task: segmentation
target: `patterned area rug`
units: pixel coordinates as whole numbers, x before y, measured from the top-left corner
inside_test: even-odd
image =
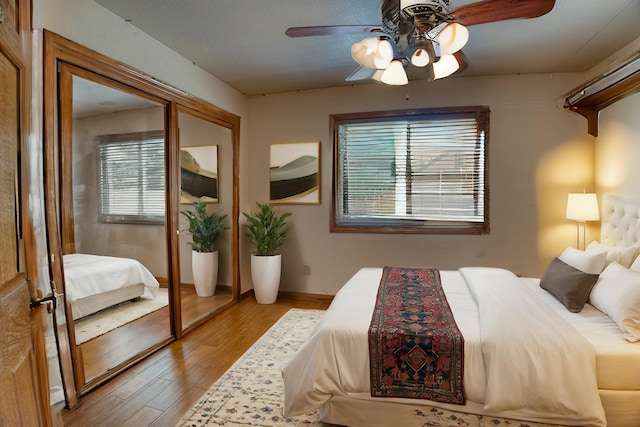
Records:
[[[237,426],[263,426],[267,427],[280,426],[330,426],[319,420],[317,411],[295,417],[284,417],[282,399],[284,386],[281,375],[281,369],[313,331],[324,311],[314,310],[291,309],[270,329],[211,387],[194,407],[184,415],[178,426],[189,427],[222,425],[230,427]],[[429,407],[425,407],[424,411],[417,412],[412,426],[433,427],[467,426],[472,427],[547,427],[547,424],[529,423],[498,418],[458,413]]]
[[[155,299],[151,299],[141,298],[136,301],[126,301],[104,309],[100,311],[75,321],[76,344],[81,344],[104,334],[121,326],[162,308],[168,305],[168,290],[165,288],[160,288]]]

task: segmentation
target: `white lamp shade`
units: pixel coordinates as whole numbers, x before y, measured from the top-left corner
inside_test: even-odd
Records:
[[[414,53],[411,58],[411,62],[414,66],[419,67],[425,67],[430,61],[431,60],[428,52],[424,49],[417,49]]]
[[[591,221],[600,220],[596,193],[570,193],[568,196],[566,212],[566,218],[571,220],[580,221]]]
[[[441,55],[449,55],[454,53],[461,49],[467,42],[469,38],[469,33],[466,27],[457,23],[451,23],[444,28],[438,35],[435,40],[440,44]]]
[[[443,55],[438,61],[433,64],[434,79],[438,79],[446,77],[452,74],[459,69],[459,64],[455,56],[451,55]]]
[[[383,71],[379,79],[384,83],[390,85],[404,85],[408,84],[408,78],[403,65],[400,60],[395,60],[391,62],[388,68]]]
[[[377,38],[367,38],[359,42],[353,44],[351,48],[351,54],[353,59],[362,66],[374,69],[386,69],[393,59],[394,54],[392,45],[388,40]]]
[[[381,82],[381,78],[382,74],[385,70],[375,70],[374,74],[370,78],[379,82]]]

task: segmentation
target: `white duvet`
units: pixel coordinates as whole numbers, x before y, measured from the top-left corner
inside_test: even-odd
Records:
[[[507,270],[490,268],[464,268],[458,271],[441,271],[442,284],[458,326],[465,339],[464,391],[467,401],[478,403],[490,414],[553,422],[561,421],[575,425],[605,426],[606,422],[596,383],[595,351],[592,345],[553,310],[545,306],[519,278]],[[283,369],[285,388],[285,414],[291,416],[317,409],[333,396],[346,396],[370,399],[369,357],[367,334],[382,272],[382,268],[363,268],[351,278],[338,293],[312,336]],[[438,402],[424,401],[426,405],[439,406]],[[403,399],[383,399],[402,403]],[[453,408],[464,412],[466,407]],[[410,404],[416,404],[416,399],[410,399]]]
[[[63,257],[65,280],[65,293],[68,301],[73,302],[79,299],[125,287],[134,284],[142,283],[146,286],[143,296],[154,299],[158,292],[159,284],[153,275],[139,262],[133,259],[85,254],[67,254]]]

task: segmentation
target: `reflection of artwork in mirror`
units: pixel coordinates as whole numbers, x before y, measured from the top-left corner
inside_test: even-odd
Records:
[[[218,145],[206,146],[181,147],[180,152],[181,178],[181,203],[192,203],[196,201],[204,201],[208,203],[218,203]]]
[[[319,165],[320,161],[319,152],[320,142],[309,142],[307,143],[296,143],[272,144],[270,148],[270,203],[309,204],[320,204],[319,185],[320,181],[319,174]]]

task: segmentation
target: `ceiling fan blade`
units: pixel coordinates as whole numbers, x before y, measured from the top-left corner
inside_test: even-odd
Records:
[[[359,66],[345,78],[345,81],[357,81],[371,79],[377,70],[361,66]]]
[[[465,54],[460,50],[453,54],[457,61],[459,65],[458,71],[457,69],[455,73],[456,74],[461,73],[466,70],[466,68],[469,66],[469,62]]]
[[[532,18],[539,17],[546,14],[552,10],[555,4],[555,0],[485,0],[459,7],[449,15],[458,23],[467,26],[475,25],[499,21],[524,18]]]
[[[360,25],[335,25],[333,26],[318,26],[296,27],[288,28],[285,32],[286,35],[290,37],[309,37],[313,36],[336,35],[353,34],[367,32],[383,32],[380,27],[369,25],[370,26]]]

